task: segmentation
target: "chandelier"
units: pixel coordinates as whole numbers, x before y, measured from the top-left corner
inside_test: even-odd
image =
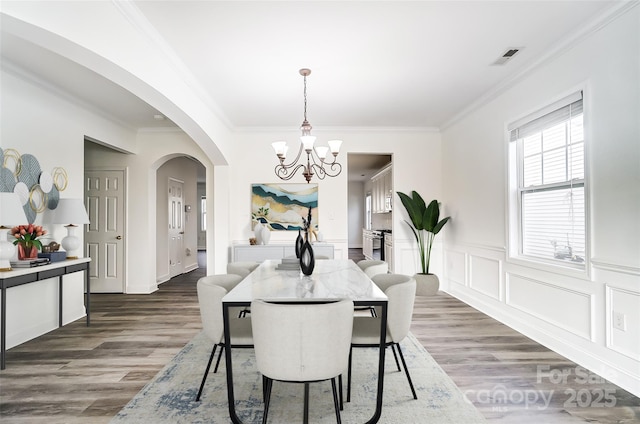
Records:
[[[324,179],[325,176],[334,177],[341,173],[342,167],[340,163],[336,162],[342,140],[332,140],[328,141],[328,146],[318,146],[314,147],[316,137],[311,135],[311,131],[312,127],[307,119],[307,106],[306,77],[312,73],[310,69],[303,68],[298,72],[304,77],[304,119],[300,128],[302,132],[300,139],[300,145],[296,158],[291,162],[285,165],[286,155],[289,147],[285,141],[277,141],[272,143],[273,148],[280,162],[275,168],[275,172],[278,177],[284,180],[289,180],[296,174],[298,170],[302,169],[302,174],[309,184],[315,172],[319,179]],[[306,163],[298,163],[302,156],[303,150],[306,154]],[[329,149],[332,157],[328,155]]]

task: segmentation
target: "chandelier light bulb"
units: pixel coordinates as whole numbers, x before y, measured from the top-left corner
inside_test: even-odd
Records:
[[[288,147],[285,141],[277,141],[272,143],[272,146],[275,152],[278,157],[286,157],[286,154]]]
[[[300,138],[303,145],[304,150],[308,153],[312,150],[315,142],[316,136],[307,135],[305,136],[301,136]]]
[[[334,155],[335,156],[337,156],[338,153],[342,143],[342,140],[329,140],[328,143],[330,147],[331,151]]]
[[[317,154],[321,162],[324,162],[326,158],[329,148],[325,146],[319,146],[314,150],[316,150],[316,154]]]
[[[285,159],[288,147],[284,141],[276,141],[271,144],[279,160],[274,170],[276,175],[283,180],[289,180],[296,174],[298,170],[302,169],[302,173],[308,184],[314,175],[317,175],[319,179],[323,179],[327,176],[334,177],[341,173],[342,165],[336,161],[342,140],[333,140],[329,141],[329,147],[323,146],[314,148],[316,137],[311,135],[312,126],[307,119],[307,102],[306,79],[310,74],[311,70],[304,68],[298,72],[304,77],[304,118],[300,128],[301,132],[300,143],[298,152],[295,158],[289,163],[285,163]],[[327,161],[327,153],[330,148],[333,158]],[[303,152],[305,152],[306,164],[304,160]]]

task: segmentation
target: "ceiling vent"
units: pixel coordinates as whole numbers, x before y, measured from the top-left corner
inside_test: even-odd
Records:
[[[496,61],[491,64],[493,65],[503,65],[505,64],[517,54],[521,49],[522,48],[510,48],[504,52],[501,57],[499,57]]]

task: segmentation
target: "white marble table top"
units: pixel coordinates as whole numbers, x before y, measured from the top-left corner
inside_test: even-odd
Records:
[[[387,297],[357,265],[352,260],[317,260],[312,275],[306,277],[301,271],[281,270],[276,269],[281,260],[266,260],[223,298],[223,303],[247,303],[254,299],[275,300],[321,300],[347,298],[359,303],[387,301]]]

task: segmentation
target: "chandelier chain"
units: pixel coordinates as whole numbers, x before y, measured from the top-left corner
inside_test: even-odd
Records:
[[[299,72],[303,77],[304,119],[300,129],[302,132],[299,148],[295,159],[289,163],[285,163],[288,148],[285,141],[279,141],[272,143],[272,145],[279,161],[274,170],[277,176],[284,180],[290,180],[296,173],[300,169],[308,184],[315,174],[319,179],[323,179],[327,176],[334,177],[341,173],[342,165],[336,161],[342,140],[331,140],[328,142],[329,146],[314,147],[315,137],[311,135],[312,128],[307,119],[307,76],[311,73],[311,69],[303,68]],[[304,154],[306,155],[306,164],[298,162]],[[326,155],[329,150],[332,157]]]
[[[307,82],[306,75],[303,75],[304,81],[304,122],[307,122]]]

